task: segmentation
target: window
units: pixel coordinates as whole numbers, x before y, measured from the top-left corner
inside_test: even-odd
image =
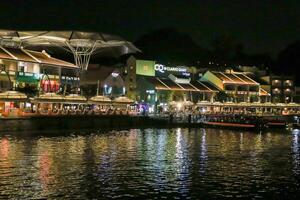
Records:
[[[272,81],[272,85],[275,86],[280,86],[281,85],[281,81],[277,79],[276,79]]]
[[[4,64],[0,64],[0,71],[6,71],[6,66]]]
[[[281,92],[282,91],[277,88],[276,88],[272,90],[273,94],[280,94]]]
[[[25,66],[19,66],[19,70],[17,71],[21,72],[25,72]]]
[[[285,80],[284,82],[284,86],[291,87],[292,85],[292,81],[290,80]]]

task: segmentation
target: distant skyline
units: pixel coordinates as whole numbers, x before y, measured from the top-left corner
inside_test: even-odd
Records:
[[[106,32],[119,35],[133,42],[144,34],[154,30],[168,27],[172,27],[182,32],[188,33],[199,45],[207,48],[215,36],[221,34],[227,34],[234,38],[239,42],[245,45],[245,51],[248,53],[270,53],[273,57],[287,46],[295,41],[300,40],[300,14],[299,10],[300,5],[300,1],[294,0],[265,0],[261,1],[255,0],[248,1],[236,0],[227,1],[215,0],[181,1],[177,0],[169,1],[143,1],[131,0],[130,3],[121,0],[115,1],[97,1],[65,0],[61,1],[53,0],[46,1],[20,0],[12,0],[8,1],[1,1],[0,14],[1,18],[0,23],[0,29],[53,30],[85,30]]]

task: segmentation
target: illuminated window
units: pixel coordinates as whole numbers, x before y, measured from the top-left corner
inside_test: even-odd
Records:
[[[278,88],[274,88],[276,89],[273,89],[273,94],[280,94],[281,92]]]
[[[285,89],[285,93],[290,93],[292,91],[289,89]]]
[[[276,79],[277,80],[273,80],[272,82],[272,85],[276,86],[280,86],[281,85],[281,81]]]
[[[292,81],[290,80],[286,80],[284,83],[285,86],[292,86]]]

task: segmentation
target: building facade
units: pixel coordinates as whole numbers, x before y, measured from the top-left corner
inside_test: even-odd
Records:
[[[30,95],[35,95],[39,92],[57,92],[68,86],[70,87],[79,83],[78,71],[78,67],[71,63],[60,60],[52,57],[44,51],[40,52],[22,49],[5,48],[1,46],[0,49],[0,91],[15,90],[24,92]]]
[[[293,98],[295,94],[294,76],[290,76],[280,75],[282,76],[275,75],[271,75],[269,76],[265,76],[261,77],[261,79],[268,83],[270,91],[272,104],[273,103],[288,103],[293,102]]]
[[[184,66],[168,66],[149,60],[140,60],[130,57],[127,62],[127,65],[125,69],[126,76],[125,81],[127,95],[138,102],[144,102],[154,106],[164,106],[172,101],[181,102],[191,101],[194,102],[201,100],[213,101],[214,96],[218,92],[217,88],[210,84],[193,78],[194,69]]]
[[[223,94],[225,94],[223,98],[219,98],[220,101],[244,102],[264,102],[268,101],[269,95],[265,90],[261,88],[259,83],[255,81],[246,75],[242,73],[232,72],[231,73],[225,72],[220,72],[208,71],[199,79],[204,82],[208,82],[212,84],[218,88]]]

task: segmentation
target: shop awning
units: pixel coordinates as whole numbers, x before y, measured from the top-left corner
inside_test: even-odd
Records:
[[[212,85],[206,82],[202,81],[191,81],[191,84],[199,90],[197,91],[204,92],[218,92],[219,90],[215,87]]]
[[[146,80],[152,84],[153,84],[156,90],[169,90],[178,91],[197,92],[218,92],[218,89],[210,84],[205,82],[197,81],[192,81],[189,83],[177,83],[167,78],[147,77],[147,79]]]
[[[174,91],[178,90],[181,91],[179,90],[183,90],[185,89],[180,86],[180,85],[169,79],[163,79],[157,78],[161,83],[171,90],[176,90]]]
[[[147,77],[147,78],[146,80],[150,82],[152,84],[153,84],[156,90],[170,90],[170,88],[162,82],[161,82],[159,78],[153,77]]]
[[[265,90],[261,88],[260,88],[259,92],[259,96],[271,96],[270,93],[269,93]]]
[[[236,84],[245,85],[258,85],[260,84],[253,80],[249,77],[241,73],[233,73],[215,72],[211,72],[220,79],[224,83]]]

